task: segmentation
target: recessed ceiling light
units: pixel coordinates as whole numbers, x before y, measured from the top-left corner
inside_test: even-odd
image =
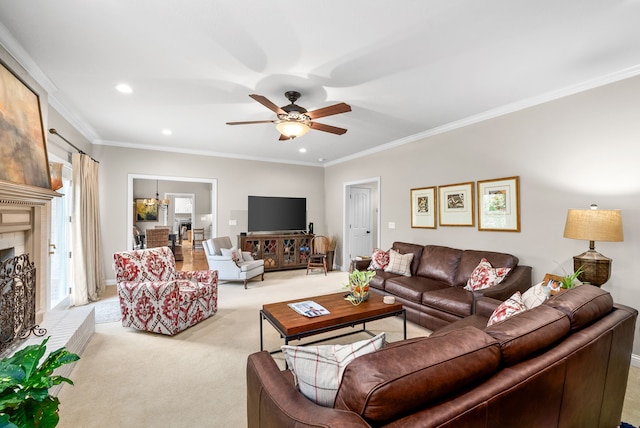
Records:
[[[300,148],[299,151],[301,153],[305,153],[307,152],[306,148]]]
[[[318,158],[318,162],[324,162],[325,160],[325,158]]]
[[[133,92],[132,88],[129,85],[125,84],[118,84],[116,87],[117,90],[122,93],[129,94]]]
[[[163,131],[162,129],[162,134],[167,135],[172,135],[172,131],[169,129],[164,129]]]

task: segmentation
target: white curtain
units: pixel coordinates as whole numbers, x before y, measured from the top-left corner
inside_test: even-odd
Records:
[[[98,163],[85,154],[75,152],[72,156],[73,184],[73,202],[72,229],[73,243],[72,247],[73,271],[73,281],[71,297],[71,302],[73,306],[83,305],[98,300],[100,294],[105,288],[104,282],[102,248],[100,233],[98,174]]]

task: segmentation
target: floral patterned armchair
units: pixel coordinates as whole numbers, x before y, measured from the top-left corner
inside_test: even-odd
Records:
[[[114,253],[114,269],[116,273],[117,289],[122,315],[122,326],[169,335],[173,335],[213,315],[217,310],[218,272],[214,270],[183,272],[185,271],[176,271],[174,255],[168,246],[155,248]]]

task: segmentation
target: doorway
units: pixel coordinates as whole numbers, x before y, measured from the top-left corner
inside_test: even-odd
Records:
[[[370,255],[374,247],[380,247],[380,212],[379,208],[380,194],[380,177],[345,183],[344,188],[344,215],[343,219],[344,229],[344,237],[343,266],[348,267],[352,259],[358,256]]]
[[[217,230],[217,179],[195,178],[151,175],[135,174],[128,174],[127,204],[128,208],[127,219],[127,248],[133,248],[134,206],[134,180],[150,180],[154,183],[159,180],[161,184],[163,182],[178,182],[177,187],[171,192],[163,192],[168,195],[172,193],[194,195],[193,200],[194,212],[192,216],[192,227],[206,227],[199,224],[201,218],[206,218],[207,225],[209,225],[211,232],[211,236],[216,236]],[[204,198],[199,198],[200,203],[196,204],[196,195],[192,192],[195,187],[203,187],[202,184],[206,185],[206,194]],[[206,199],[210,200],[210,204],[205,203]],[[173,226],[170,222],[165,224]]]
[[[165,193],[164,198],[169,200],[170,202],[167,212],[167,223],[172,229],[180,234],[179,241],[189,238],[186,236],[182,236],[182,230],[191,231],[192,227],[196,215],[195,210],[196,203],[195,198],[195,194],[191,193]]]

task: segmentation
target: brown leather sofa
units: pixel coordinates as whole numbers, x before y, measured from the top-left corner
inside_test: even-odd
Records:
[[[392,248],[402,254],[414,253],[411,265],[411,276],[407,277],[393,273],[376,270],[376,275],[370,283],[370,290],[385,295],[393,295],[398,302],[402,303],[407,313],[407,319],[430,330],[436,330],[474,313],[476,299],[485,296],[504,301],[517,291],[525,292],[531,285],[531,267],[518,264],[518,258],[509,254],[489,251],[463,250],[433,245],[421,245],[394,241]],[[508,267],[512,269],[506,278],[498,285],[482,290],[471,292],[464,289],[468,279],[482,258],[486,258],[493,267]],[[362,260],[353,262],[352,266],[362,271],[368,268],[371,260]]]
[[[356,358],[346,368],[333,408],[318,406],[297,391],[289,371],[281,371],[267,351],[250,354],[247,365],[247,405],[248,427],[417,427],[484,428],[595,427],[610,428],[619,426],[629,370],[637,310],[614,303],[609,293],[591,285],[582,285],[555,296],[540,306],[524,312],[482,330],[462,322],[435,333],[430,338],[417,338],[393,343],[379,351]],[[473,318],[478,323],[482,315],[476,314]]]

